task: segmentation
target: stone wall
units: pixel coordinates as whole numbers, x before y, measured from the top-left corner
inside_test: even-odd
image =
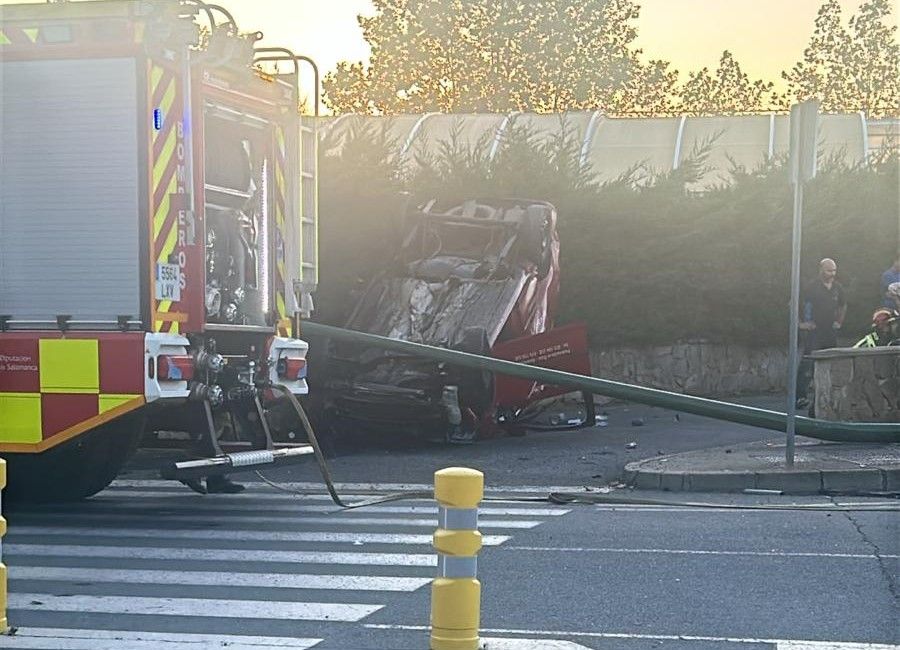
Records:
[[[631,348],[595,349],[591,351],[592,371],[596,377],[700,396],[721,397],[745,394],[757,394],[784,391],[787,372],[787,357],[783,348],[752,348],[738,345],[716,344],[699,341],[651,348]]]
[[[815,368],[814,373],[816,418],[843,421],[900,422],[900,347],[879,347],[875,348],[841,348],[821,351],[813,354]]]

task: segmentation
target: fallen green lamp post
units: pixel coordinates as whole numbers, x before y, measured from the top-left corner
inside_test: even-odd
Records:
[[[537,381],[550,385],[566,386],[573,389],[623,400],[781,432],[786,431],[787,421],[786,413],[671,392],[550,369],[369,334],[302,320],[302,335],[309,334],[366,344],[379,348],[420,356],[455,365],[479,369]],[[829,441],[872,443],[900,442],[900,423],[835,422],[796,416],[796,434]]]

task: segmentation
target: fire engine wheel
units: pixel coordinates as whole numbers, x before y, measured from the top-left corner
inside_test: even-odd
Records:
[[[8,486],[3,492],[4,503],[28,502],[36,503],[76,501],[92,496],[107,487],[115,478],[136,447],[144,428],[144,413],[137,411],[126,415],[98,427],[66,443],[40,454],[11,454],[4,456],[8,464]]]

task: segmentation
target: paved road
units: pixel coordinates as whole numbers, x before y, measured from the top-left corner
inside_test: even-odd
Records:
[[[331,439],[327,431],[318,432],[328,453],[331,472],[336,481],[359,482],[431,482],[435,470],[452,465],[464,465],[482,470],[491,485],[605,485],[621,478],[626,463],[665,454],[770,439],[784,443],[784,434],[690,415],[680,415],[670,410],[626,403],[615,403],[597,410],[608,415],[608,426],[568,431],[530,431],[525,437],[502,437],[480,441],[473,445],[456,446],[399,436],[360,435],[353,438]],[[277,471],[267,471],[265,475],[287,481],[321,481],[316,464],[310,462]],[[124,474],[130,478],[158,477],[157,452],[141,455]],[[782,410],[785,401],[779,397],[761,396],[740,401],[754,406]],[[561,412],[576,413],[576,407],[570,405],[548,411],[548,415]]]
[[[549,636],[551,630],[571,630],[583,633],[569,637],[591,648],[633,650],[663,647],[683,650],[792,647],[787,641],[900,643],[900,563],[900,516],[896,513],[825,513],[602,507],[579,507],[553,526],[536,530],[486,554],[483,564],[487,628],[536,629],[539,636]],[[540,598],[526,597],[503,586],[523,575],[537,581]],[[681,634],[694,639],[677,641]]]
[[[272,648],[385,648],[361,622],[405,600],[417,623],[428,622],[428,586],[437,566],[430,539],[436,524],[436,508],[429,502],[399,503],[340,513],[324,495],[298,498],[257,485],[242,495],[200,497],[175,484],[152,481],[120,485],[83,504],[8,513],[10,531],[3,544],[4,559],[9,567],[9,619],[19,629],[15,637],[0,637],[0,647],[57,650],[88,650],[227,647],[233,650]],[[567,507],[493,503],[482,510],[481,527],[487,548],[511,542],[514,536],[567,513]],[[416,647],[420,632],[401,632],[407,639],[402,647]]]
[[[0,639],[0,647],[70,650],[206,648],[410,649],[427,647],[428,582],[436,564],[430,546],[435,510],[428,502],[398,503],[338,514],[324,496],[297,498],[256,484],[244,495],[199,497],[170,484],[141,481],[123,484],[80,506],[10,514],[10,532],[2,547],[10,572],[10,620],[21,629],[16,637]],[[530,641],[539,650],[641,650],[661,647],[682,650],[881,650],[888,643],[899,648],[900,516],[896,512],[860,513],[783,512],[628,506],[558,506],[492,501],[482,512],[482,532],[486,537],[479,570],[484,584],[483,635]],[[508,641],[487,646],[499,650],[515,647]]]

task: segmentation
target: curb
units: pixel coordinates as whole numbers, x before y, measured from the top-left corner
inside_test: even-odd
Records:
[[[680,492],[741,492],[747,489],[776,490],[786,494],[855,493],[900,493],[900,467],[890,468],[801,470],[739,471],[656,471],[642,467],[643,463],[652,462],[655,458],[626,464],[624,482],[632,488]]]

